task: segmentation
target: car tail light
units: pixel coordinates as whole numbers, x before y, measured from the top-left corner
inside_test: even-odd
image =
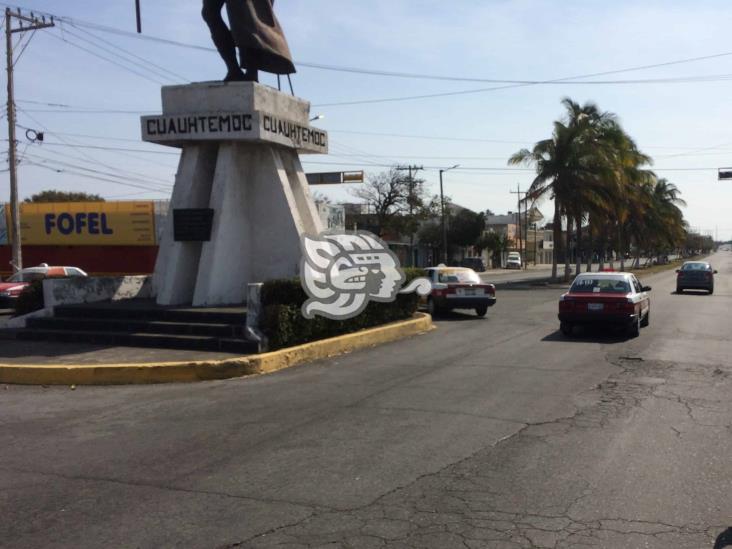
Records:
[[[635,314],[635,304],[632,300],[628,300],[623,302],[619,302],[617,305],[618,310],[623,313],[631,314]]]
[[[486,284],[488,285],[481,286],[485,291],[487,294],[495,296],[495,286],[492,284]]]
[[[713,277],[712,273],[706,273],[706,279],[708,280],[712,280]]]
[[[569,312],[574,311],[576,302],[570,298],[562,296],[559,302],[559,312]]]

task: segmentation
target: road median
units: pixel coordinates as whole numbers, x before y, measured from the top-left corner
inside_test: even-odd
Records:
[[[330,357],[420,334],[434,329],[430,315],[418,312],[413,318],[360,331],[261,354],[220,360],[108,364],[0,364],[0,383],[11,384],[46,385],[110,385],[185,382],[225,379],[273,372],[315,360]]]

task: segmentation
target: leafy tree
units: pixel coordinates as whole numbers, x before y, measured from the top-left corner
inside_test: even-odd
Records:
[[[473,246],[479,239],[485,227],[485,216],[481,213],[477,213],[466,209],[462,209],[455,215],[451,217],[448,235],[448,239],[450,243],[458,246]]]
[[[46,190],[33,195],[29,198],[25,198],[24,202],[29,203],[69,202],[102,202],[106,200],[99,195],[82,192],[71,192],[55,190]]]

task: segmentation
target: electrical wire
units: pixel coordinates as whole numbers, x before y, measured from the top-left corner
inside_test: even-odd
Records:
[[[165,81],[158,80],[150,77],[127,66],[117,62],[105,56],[69,40],[63,36],[59,36],[51,31],[46,34],[60,41],[110,63],[142,78],[161,86],[165,85]]]
[[[40,127],[44,129],[49,135],[53,135],[59,139],[66,146],[74,148],[76,150],[91,163],[105,168],[110,170],[119,172],[119,169],[106,163],[97,160],[71,141],[63,138],[63,137],[56,135],[42,123],[26,112],[22,109],[17,109],[26,116],[27,116]]]
[[[53,169],[59,173],[71,173],[77,175],[82,175],[90,178],[99,177],[100,180],[126,186],[157,192],[171,192],[173,185],[164,186],[160,185],[154,186],[143,180],[138,180],[127,178],[123,178],[114,174],[88,168],[70,163],[47,158],[35,155],[25,155],[29,158],[26,164]]]
[[[161,82],[174,83],[180,83],[180,79],[168,77],[157,69],[148,67],[144,64],[134,60],[130,60],[129,57],[116,52],[112,49],[105,46],[102,46],[91,40],[71,31],[67,28],[65,29],[65,35],[69,35],[89,45],[115,57],[121,60],[125,63],[129,63],[135,66],[141,70],[146,71],[159,78]],[[123,51],[122,48],[117,48]]]
[[[12,64],[13,68],[15,67],[26,50],[31,41],[35,35],[37,29],[34,29],[31,33],[26,42],[23,46],[21,50],[16,57]]]
[[[101,42],[121,51],[127,55],[151,66],[160,71],[165,73],[182,82],[188,82],[191,80],[186,77],[172,71],[145,58],[127,50],[112,42],[104,39],[88,31],[71,24],[75,29],[88,35]]]
[[[145,184],[149,186],[153,186],[157,189],[171,189],[173,185],[170,181],[162,182],[156,182],[152,180],[155,178],[148,178],[143,174],[140,178],[129,175],[120,175],[115,172],[108,172],[91,168],[81,165],[75,164],[66,160],[60,160],[33,153],[25,153],[25,156],[32,160],[41,161],[79,170],[90,173],[93,173],[109,177],[137,183]]]

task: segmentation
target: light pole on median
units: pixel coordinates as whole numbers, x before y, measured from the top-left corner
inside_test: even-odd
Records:
[[[443,242],[443,263],[447,266],[447,232],[445,220],[445,207],[443,187],[443,173],[445,172],[459,167],[459,163],[449,168],[439,170],[440,187],[441,209],[442,240]]]

